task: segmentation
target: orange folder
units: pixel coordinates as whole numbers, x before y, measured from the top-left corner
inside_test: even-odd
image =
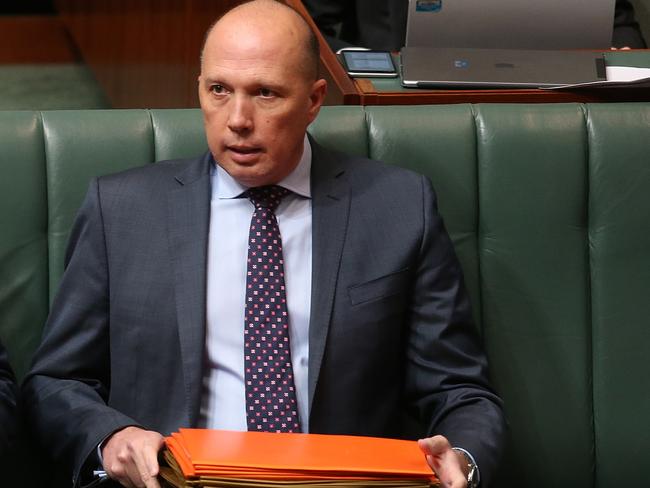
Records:
[[[412,480],[434,485],[437,481],[416,442],[382,438],[313,434],[296,434],[253,432],[241,432],[203,429],[181,429],[166,439],[166,444],[186,479],[199,478],[224,478],[297,481],[312,480]]]

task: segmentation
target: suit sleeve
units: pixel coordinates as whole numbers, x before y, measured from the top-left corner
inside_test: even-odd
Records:
[[[469,301],[463,282],[461,269],[437,209],[435,196],[429,180],[422,176],[423,232],[411,309],[410,336],[408,345],[407,392],[423,423],[429,426],[428,435],[441,434],[447,437],[452,445],[464,448],[474,456],[481,472],[482,486],[487,486],[497,466],[502,452],[505,425],[500,399],[489,386],[486,356],[473,323]]]
[[[138,425],[134,420],[107,406],[110,383],[110,345],[109,294],[107,256],[99,188],[97,180],[93,180],[72,229],[66,256],[65,271],[44,330],[42,342],[35,355],[32,367],[23,384],[24,403],[29,422],[45,450],[58,462],[63,462],[73,470],[76,483],[87,459],[94,455],[97,445],[110,434],[128,425]]]
[[[623,47],[638,48],[646,48],[646,43],[639,26],[635,19],[634,8],[632,4],[627,0],[616,0],[613,34],[612,46],[619,48]]]
[[[12,449],[12,447],[16,432],[16,427],[18,423],[16,401],[16,386],[14,374],[10,366],[6,352],[0,343],[0,460],[5,459]]]

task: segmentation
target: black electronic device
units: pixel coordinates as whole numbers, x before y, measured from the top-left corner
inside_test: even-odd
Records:
[[[343,49],[338,53],[341,55],[348,74],[353,77],[396,77],[398,73],[393,62],[390,52],[383,51]]]

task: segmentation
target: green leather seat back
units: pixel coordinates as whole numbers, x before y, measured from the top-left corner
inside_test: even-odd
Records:
[[[368,131],[363,106],[334,106],[323,108],[317,118],[309,127],[309,131],[319,142],[327,147],[340,151],[361,156],[368,156]]]
[[[53,111],[43,113],[43,128],[45,136],[48,199],[50,300],[54,297],[63,269],[64,256],[70,229],[78,208],[83,199],[91,177],[120,171],[136,165],[140,165],[154,161],[153,141],[149,113],[143,110],[103,111],[89,111]]]
[[[154,160],[158,161],[170,159],[194,157],[207,150],[207,144],[203,126],[203,120],[200,111],[195,109],[185,109],[181,110],[150,110],[152,129],[151,138],[154,150]]]
[[[0,204],[0,338],[6,347],[15,372],[20,378],[29,367],[32,352],[40,341],[40,330],[47,315],[48,305],[47,282],[48,278],[47,229],[47,210],[46,171],[43,163],[45,156],[40,114],[28,112],[0,112],[0,195],[2,200]]]
[[[588,110],[588,129],[590,162],[589,235],[591,298],[595,451],[599,487],[647,484],[646,456],[650,449],[650,153],[650,105],[629,104],[591,105]]]
[[[372,157],[425,173],[433,182],[441,212],[463,266],[476,320],[489,354],[494,385],[504,399],[510,427],[509,444],[497,487],[565,485],[575,487],[609,487],[645,480],[645,457],[650,448],[646,417],[650,409],[650,376],[645,365],[650,353],[650,258],[650,104],[476,105],[380,107],[325,107],[309,130],[319,142],[334,149]],[[62,271],[65,245],[74,216],[91,177],[163,159],[193,156],[207,149],[199,110],[117,110],[113,111],[0,112],[0,196],[0,276],[0,336],[20,377],[27,369]]]
[[[517,106],[484,105],[478,108],[477,116],[479,201],[479,247],[484,334],[496,386],[504,398],[512,439],[506,459],[508,486],[546,487],[557,463],[570,458],[571,469],[562,469],[562,486],[583,487],[593,486],[593,453],[589,293],[589,272],[587,230],[587,156],[585,120],[580,105],[545,105]]]

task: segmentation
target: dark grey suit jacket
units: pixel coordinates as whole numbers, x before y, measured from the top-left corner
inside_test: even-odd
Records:
[[[311,432],[411,437],[440,433],[474,453],[486,481],[491,476],[501,451],[504,425],[499,398],[488,387],[486,362],[472,325],[469,305],[457,261],[437,210],[432,186],[425,177],[405,170],[330,152],[313,143],[312,185],[313,231],[312,307],[310,324],[309,391]],[[207,244],[210,202],[209,154],[199,159],[168,161],[93,180],[73,228],[64,276],[30,374],[23,385],[30,417],[47,450],[78,473],[102,438],[131,423],[167,434],[183,426],[195,426],[199,412],[204,354]]]
[[[17,387],[13,371],[9,363],[6,351],[0,342],[0,466],[5,467],[3,462],[14,449],[15,436],[19,420],[17,414]]]

